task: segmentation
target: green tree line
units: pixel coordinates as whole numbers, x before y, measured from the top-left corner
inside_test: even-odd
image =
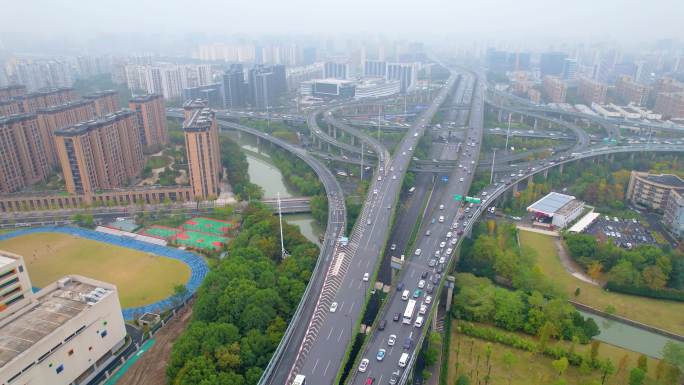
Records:
[[[265,206],[252,202],[244,212],[241,231],[228,247],[228,256],[218,262],[208,274],[197,293],[190,325],[174,343],[166,372],[170,383],[176,385],[229,385],[256,384],[280,340],[308,282],[318,254],[318,248],[303,237],[296,226],[285,225],[284,232],[285,247],[291,255],[286,259],[281,261],[277,219]]]

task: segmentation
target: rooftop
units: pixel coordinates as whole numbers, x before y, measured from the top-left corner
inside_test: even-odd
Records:
[[[643,178],[649,181],[660,184],[666,185],[677,188],[684,188],[684,180],[675,175],[669,174],[648,174]]]
[[[64,104],[38,109],[37,112],[42,113],[50,113],[59,112],[73,108],[83,106],[92,103],[91,101],[83,100],[75,100],[77,101],[72,101]]]
[[[59,280],[57,284],[43,290],[50,290],[44,294],[42,290],[33,302],[29,305],[30,309],[15,318],[0,328],[0,368],[6,364],[75,317],[87,310],[89,306],[98,302],[113,291],[82,282],[76,277],[71,276]]]
[[[113,90],[106,90],[102,91],[94,92],[84,96],[84,99],[92,99],[107,96],[111,96],[116,95],[119,93],[117,91]]]
[[[125,118],[134,114],[130,109],[124,109],[113,113],[108,114],[101,118],[84,122],[58,129],[54,133],[58,136],[73,136],[80,135],[97,128],[104,126],[121,119]]]
[[[528,207],[526,211],[530,211],[539,212],[551,216],[557,212],[564,206],[570,202],[576,199],[574,196],[572,196],[555,192],[551,192]]]
[[[158,94],[147,94],[145,95],[141,95],[131,98],[129,101],[133,103],[137,103],[146,102],[157,99],[160,99],[162,96]]]
[[[213,122],[214,118],[214,111],[206,107],[204,108],[194,110],[192,115],[183,125],[184,130],[189,131],[204,131],[210,128]]]

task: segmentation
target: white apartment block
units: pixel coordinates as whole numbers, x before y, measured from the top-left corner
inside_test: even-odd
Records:
[[[0,385],[18,384],[25,385],[75,385],[86,384],[115,358],[115,354],[125,343],[126,332],[116,286],[81,276],[67,276],[33,294],[28,276],[24,270],[22,257],[0,250],[0,268],[3,284],[18,279],[14,284],[6,286],[6,290],[18,286],[25,297],[0,310]]]
[[[128,88],[132,90],[142,90],[148,93],[155,93],[163,95],[165,99],[173,99],[181,97],[183,89],[207,85],[213,83],[213,75],[210,65],[185,65],[161,64],[159,65],[127,65],[125,68],[126,80]]]

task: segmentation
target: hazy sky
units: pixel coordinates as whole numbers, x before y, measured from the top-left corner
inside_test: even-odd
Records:
[[[44,38],[68,37],[82,38],[111,33],[138,32],[180,35],[188,33],[261,35],[266,34],[377,33],[389,36],[423,38],[455,34],[466,40],[481,39],[514,40],[549,38],[593,40],[642,41],[664,38],[684,39],[684,0],[404,0],[224,0],[115,0],[0,0],[0,40],[16,41],[19,35]]]

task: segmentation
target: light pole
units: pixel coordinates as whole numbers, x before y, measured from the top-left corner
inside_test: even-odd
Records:
[[[494,172],[495,159],[496,153],[496,148],[493,148],[493,154],[491,171],[490,178],[490,184],[494,183],[493,182]]]

